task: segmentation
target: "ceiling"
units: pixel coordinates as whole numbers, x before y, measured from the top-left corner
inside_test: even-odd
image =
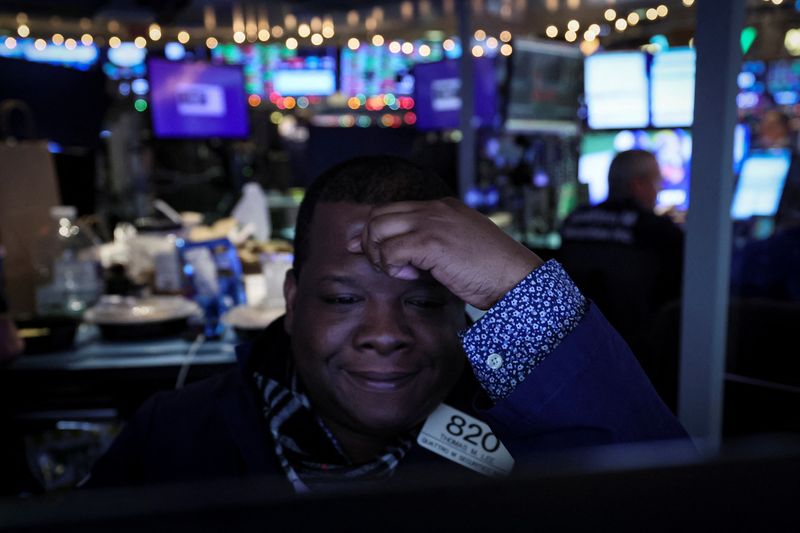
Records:
[[[415,38],[426,30],[441,30],[456,34],[457,20],[455,12],[462,0],[409,0],[405,1],[365,0],[297,0],[293,1],[257,0],[0,0],[0,30],[14,32],[16,14],[23,11],[29,18],[32,32],[43,33],[57,31],[67,33],[78,30],[78,21],[82,18],[91,20],[91,32],[98,34],[108,33],[108,22],[117,21],[122,27],[120,37],[142,34],[150,23],[157,22],[166,28],[194,28],[203,33],[206,10],[212,8],[217,28],[211,33],[223,39],[231,39],[234,8],[240,8],[246,17],[255,17],[257,12],[266,13],[271,25],[282,24],[286,15],[292,13],[300,21],[307,21],[314,16],[331,16],[337,25],[337,40],[367,33],[364,27],[365,19],[379,11],[382,20],[377,30],[387,37]],[[562,28],[573,18],[579,20],[583,28],[594,22],[603,23],[603,12],[611,6],[621,14],[663,4],[669,6],[670,16],[652,22],[644,20],[635,28],[631,28],[623,35],[611,34],[612,40],[624,43],[653,33],[653,25],[658,25],[658,33],[693,32],[694,9],[685,7],[680,0],[468,0],[465,4],[473,6],[473,24],[495,35],[505,28],[515,34],[542,35],[550,23]],[[346,14],[351,10],[359,11],[359,24],[348,26]],[[753,8],[763,9],[775,7],[760,0],[747,0]],[[414,10],[411,18],[401,16],[403,4],[411,4]],[[787,0],[780,8],[788,8],[795,14],[794,3]],[[502,12],[506,5],[510,11]]]
[[[333,16],[337,26],[345,23],[347,11],[359,10],[361,26],[376,7],[383,11],[382,31],[413,31],[421,28],[451,30],[455,24],[455,11],[461,0],[414,0],[409,2],[373,0],[297,0],[293,1],[255,0],[0,0],[0,27],[7,26],[2,20],[12,20],[18,12],[25,12],[31,20],[54,26],[83,18],[92,19],[94,26],[103,26],[112,19],[124,24],[146,24],[157,22],[163,26],[203,27],[205,10],[210,6],[214,10],[217,26],[231,28],[234,6],[241,6],[245,13],[266,9],[271,24],[279,24],[287,13],[295,14],[299,20],[309,19],[313,16]],[[509,29],[543,31],[546,25],[564,23],[573,18],[585,19],[586,26],[591,22],[602,22],[602,12],[610,6],[627,11],[643,7],[651,7],[663,2],[677,12],[681,10],[690,11],[682,6],[679,0],[470,0],[476,14],[474,18]],[[413,4],[414,16],[410,19],[401,17],[402,3]],[[511,15],[501,16],[500,11],[505,4],[511,8]]]

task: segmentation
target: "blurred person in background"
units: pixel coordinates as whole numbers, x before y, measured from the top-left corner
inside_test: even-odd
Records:
[[[608,175],[609,195],[606,201],[597,205],[580,207],[566,219],[561,228],[562,246],[556,255],[579,286],[598,306],[631,347],[663,398],[674,408],[676,380],[676,361],[653,360],[650,334],[659,311],[666,305],[679,299],[681,290],[684,237],[681,229],[667,215],[657,215],[654,211],[658,194],[662,186],[662,176],[655,154],[644,150],[634,149],[618,153],[611,162]]]
[[[762,149],[781,148],[790,148],[794,152],[796,144],[789,116],[777,109],[770,109],[765,111],[758,123],[757,128],[757,136],[753,147]]]
[[[287,491],[302,492],[344,484],[401,480],[410,467],[465,469],[430,451],[418,437],[424,423],[467,450],[467,420],[500,441],[519,465],[534,454],[582,446],[686,438],[685,431],[657,395],[625,343],[555,261],[546,262],[494,225],[489,219],[458,201],[436,175],[403,159],[382,156],[350,160],[323,173],[308,189],[298,213],[294,264],[285,281],[286,313],[251,343],[238,347],[238,368],[175,391],[160,393],[146,402],[94,469],[87,486],[157,483],[231,477],[276,475],[285,480]],[[465,302],[488,312],[472,325],[465,312]],[[443,409],[448,413],[442,420],[431,415]]]

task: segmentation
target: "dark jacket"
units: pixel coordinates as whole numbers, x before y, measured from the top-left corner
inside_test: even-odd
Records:
[[[487,422],[519,463],[537,452],[580,446],[687,437],[685,431],[660,400],[627,347],[594,306],[590,308],[578,326],[508,397],[487,409],[481,409],[480,404],[488,402],[469,368],[446,402]],[[87,486],[159,483],[231,477],[282,475],[250,376],[254,358],[265,357],[289,349],[289,340],[280,321],[274,323],[252,344],[241,346],[238,351],[240,365],[236,368],[178,391],[158,393],[144,404],[104,456],[96,464]],[[462,468],[415,444],[398,469],[397,479],[407,467],[434,464],[444,469]]]
[[[555,255],[585,296],[594,301],[633,350],[649,377],[656,385],[663,398],[674,399],[677,388],[677,360],[673,357],[668,361],[659,360],[652,339],[659,315],[668,305],[679,300],[681,295],[684,239],[682,229],[665,216],[660,216],[639,206],[632,200],[623,199],[581,208],[567,218],[561,230],[562,245]]]

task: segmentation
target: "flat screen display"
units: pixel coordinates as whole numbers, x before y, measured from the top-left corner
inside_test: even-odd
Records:
[[[34,38],[21,38],[16,40],[16,44],[11,49],[0,41],[0,57],[20,59],[26,60],[31,62],[44,63],[73,68],[79,70],[90,70],[98,60],[99,52],[97,46],[93,44],[88,46],[82,45],[70,49],[63,45],[56,45],[52,43],[42,50],[36,49]]]
[[[657,128],[680,127],[687,127],[692,125],[694,108],[695,74],[696,55],[694,49],[671,49],[654,55],[651,66],[650,79],[652,126]]]
[[[589,132],[583,136],[578,168],[579,181],[588,185],[590,203],[594,205],[605,201],[608,196],[608,171],[615,154],[630,149],[643,149],[654,153],[658,161],[662,176],[662,190],[657,197],[657,206],[662,209],[673,207],[684,210],[688,207],[690,174],[690,166],[692,142],[689,131],[681,129],[665,129],[661,130],[626,130],[615,132]]]
[[[269,97],[275,94],[283,96],[323,96],[331,94],[336,91],[336,48],[322,47],[310,49],[289,49],[281,45],[267,45],[259,43],[238,45],[230,43],[218,46],[211,52],[212,62],[216,64],[241,65],[245,78],[245,88],[248,94],[254,94],[264,97]],[[315,84],[310,89],[304,90],[298,86],[298,81],[305,76]],[[276,78],[280,78],[281,89],[288,92],[282,92],[276,88]],[[305,74],[287,74],[285,73],[305,70]]]
[[[248,121],[242,68],[233,66],[217,66],[202,62],[182,63],[159,59],[151,59],[148,63],[153,130],[155,135],[162,138],[202,138],[213,137],[242,138],[248,135]]]
[[[587,57],[584,63],[584,91],[587,107],[589,128],[596,129],[643,128],[648,127],[650,118],[649,107],[649,98],[646,57],[643,52],[611,52],[595,54]]]
[[[459,61],[450,59],[434,63],[419,64],[414,67],[415,85],[414,97],[416,103],[417,129],[426,130],[458,128],[462,101],[460,91]],[[473,126],[487,126],[492,124],[496,115],[496,86],[493,58],[473,58],[474,95],[475,117],[479,122]]]
[[[663,179],[662,190],[657,197],[657,207],[664,209],[672,207],[682,210],[688,208],[689,201],[692,141],[690,130],[678,129],[644,130],[629,130],[602,132],[588,132],[582,138],[578,172],[580,182],[588,185],[590,203],[594,205],[605,201],[608,196],[608,171],[612,160],[618,152],[636,148],[653,152],[658,160]],[[737,124],[734,131],[733,168],[734,174],[738,173],[743,160],[749,149],[750,132],[744,124]]]
[[[791,154],[787,148],[777,150],[753,151],[743,162],[735,190],[731,210],[731,217],[735,220],[745,220],[755,216],[774,216],[777,211],[791,162]]]
[[[316,69],[288,69],[286,70],[279,70],[274,73],[273,84],[274,91],[283,96],[326,96],[334,93],[336,89],[336,81],[335,72],[330,70]]]
[[[361,94],[367,97],[385,94],[390,94],[407,96],[412,94],[414,90],[414,78],[411,73],[412,68],[415,63],[413,56],[402,53],[393,53],[385,46],[375,46],[363,45],[355,50],[344,48],[341,52],[340,84],[343,95],[350,97]]]
[[[515,40],[512,60],[507,112],[507,129],[518,131],[546,131],[550,129],[573,129],[577,130],[583,56],[576,47],[530,40]]]

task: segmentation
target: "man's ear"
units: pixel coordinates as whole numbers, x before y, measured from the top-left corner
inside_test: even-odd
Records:
[[[286,273],[283,288],[284,296],[286,304],[286,312],[284,322],[284,327],[287,333],[291,335],[294,319],[295,303],[297,292],[297,285],[298,281],[294,269],[289,269]]]

